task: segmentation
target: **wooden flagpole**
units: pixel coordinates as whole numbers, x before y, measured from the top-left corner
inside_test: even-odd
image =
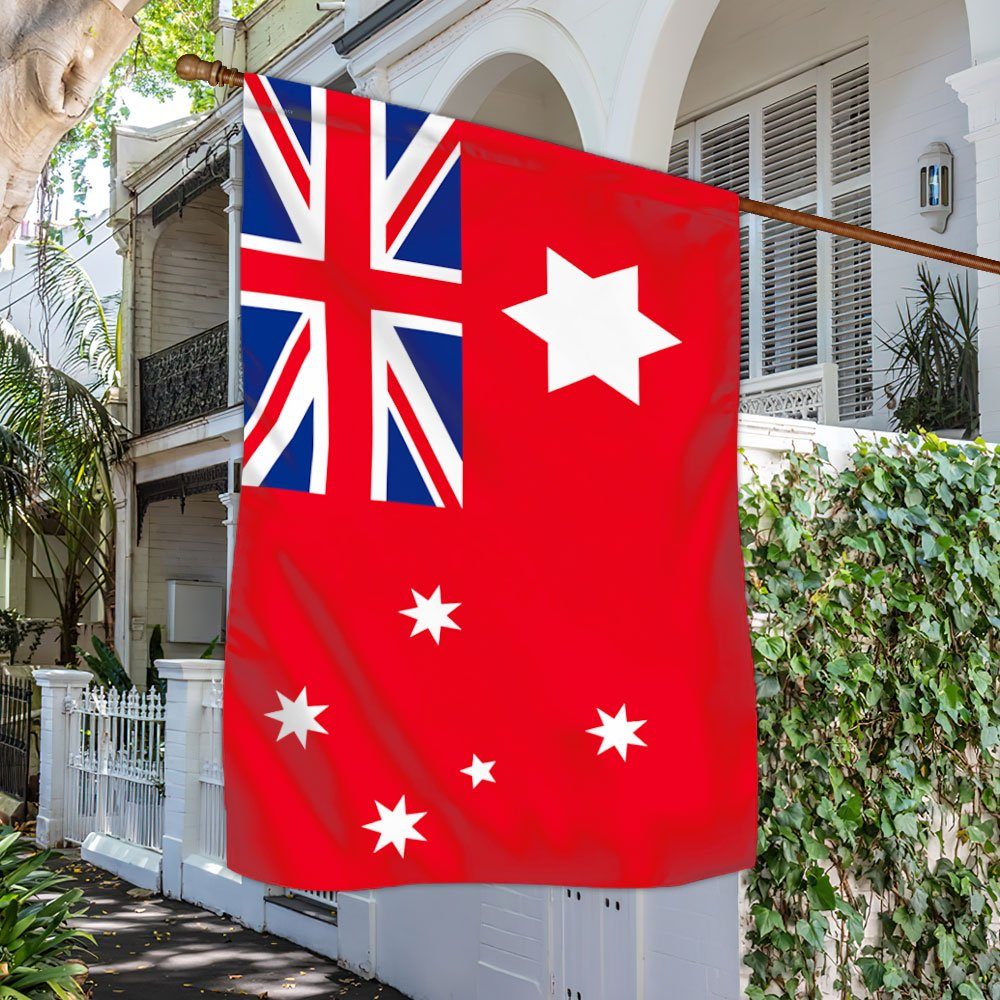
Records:
[[[780,221],[862,242],[881,246],[989,273],[1000,274],[1000,261],[811,214],[741,197],[738,204],[741,212]],[[244,73],[225,66],[219,61],[209,62],[193,54],[185,54],[176,61],[176,74],[183,80],[204,80],[213,86],[234,87],[242,86]]]

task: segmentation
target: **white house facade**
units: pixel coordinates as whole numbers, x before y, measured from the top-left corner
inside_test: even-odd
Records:
[[[37,223],[23,222],[11,243],[0,256],[0,315],[16,330],[25,335],[41,353],[47,348],[52,362],[82,381],[88,381],[91,375],[66,340],[65,324],[60,317],[45,317],[36,288],[36,255],[33,244],[37,234]],[[57,615],[56,602],[42,575],[49,572],[42,557],[35,566],[30,565],[22,545],[0,534],[0,608],[15,609],[29,618],[52,619]],[[100,235],[100,228],[105,219],[103,214],[87,221],[87,228],[98,233],[96,240],[89,242],[79,237],[76,227],[70,225],[60,226],[58,239],[87,274],[100,298],[108,301],[112,316],[116,308],[112,300],[121,292],[122,264],[116,244]],[[34,663],[53,663],[58,659],[58,633],[53,629],[46,634],[32,658]],[[100,599],[96,598],[88,604],[83,623],[85,630],[103,621],[103,610]]]
[[[217,56],[229,65],[474,120],[716,184],[756,198],[987,256],[1000,257],[1000,22],[990,0],[365,0],[348,0],[344,11],[320,12],[312,0],[266,0],[241,22],[219,0],[215,23]],[[117,483],[116,647],[134,678],[144,679],[153,627],[160,624],[167,658],[195,658],[217,636],[224,651],[224,618],[238,519],[242,441],[238,251],[242,205],[240,95],[220,91],[214,112],[154,129],[121,127],[116,136],[111,218],[125,261],[124,379],[131,447]],[[737,878],[684,888],[613,896],[578,888],[472,886],[339,894],[337,928],[290,932],[417,997],[442,998],[727,998],[739,995]],[[857,429],[889,429],[883,340],[897,327],[897,307],[916,280],[917,258],[748,216],[742,219],[744,281],[742,366],[745,443],[769,449],[801,433],[780,419],[811,418],[840,440]],[[971,277],[980,307],[980,393],[983,436],[1000,438],[1000,277]],[[918,159],[933,143],[944,143],[953,157],[953,194],[946,228],[938,233],[920,211]],[[332,205],[351,191],[330,191]]]

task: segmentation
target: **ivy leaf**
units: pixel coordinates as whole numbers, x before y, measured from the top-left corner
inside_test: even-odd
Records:
[[[866,987],[871,991],[881,988],[884,984],[884,978],[885,968],[879,959],[872,957],[863,957],[858,959],[857,964],[863,981]]]
[[[780,913],[762,905],[758,904],[753,906],[752,913],[757,932],[760,937],[765,938],[774,932],[784,930],[784,922]]]
[[[796,932],[799,937],[811,945],[814,950],[822,952],[825,948],[826,935],[824,927],[815,921],[808,921],[801,919],[796,922]]]
[[[918,838],[918,825],[917,816],[913,813],[899,813],[894,816],[893,822],[896,832],[902,836],[914,839]]]
[[[829,851],[825,844],[808,834],[804,834],[802,838],[806,853],[806,856],[812,860],[825,860],[829,858]]]
[[[893,914],[893,920],[901,929],[911,944],[916,945],[923,935],[924,921],[921,917],[908,912],[904,907],[898,907]]]
[[[885,989],[894,990],[903,984],[905,978],[901,970],[892,963],[887,963],[884,968],[882,984]]]
[[[836,908],[836,898],[834,890],[827,874],[815,870],[808,878],[808,884],[807,893],[810,904],[814,909],[823,910],[832,910]]]
[[[756,679],[756,697],[758,702],[767,700],[778,696],[781,691],[781,685],[779,679],[773,675],[765,676],[757,672]]]
[[[837,816],[847,824],[856,824],[860,818],[862,807],[862,801],[860,796],[855,792],[841,805],[837,811]]]
[[[939,959],[943,968],[947,971],[953,964],[957,948],[957,943],[955,937],[943,928],[939,926],[935,930],[935,936],[938,942],[936,948]]]
[[[754,645],[758,652],[766,659],[773,662],[778,660],[784,653],[786,649],[786,642],[781,636],[773,635],[768,636],[758,636],[754,641]]]
[[[958,990],[959,995],[970,1000],[986,1000],[979,986],[969,981],[966,981],[959,985]]]
[[[790,517],[781,517],[775,523],[774,527],[779,538],[788,552],[793,552],[798,549],[802,535],[794,519]]]

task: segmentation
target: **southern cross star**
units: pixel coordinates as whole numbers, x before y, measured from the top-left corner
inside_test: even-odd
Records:
[[[593,277],[576,267],[553,250],[547,249],[547,292],[543,295],[514,305],[502,311],[548,344],[548,388],[550,392],[593,375],[635,403],[639,403],[639,362],[641,358],[679,344],[680,340],[638,310],[638,265]]]
[[[468,775],[472,781],[472,787],[476,788],[481,782],[485,781],[495,783],[496,779],[492,776],[492,770],[495,765],[496,761],[485,762],[479,759],[477,755],[473,754],[472,758],[472,762],[468,768],[461,769],[460,773]]]
[[[425,631],[429,632],[436,643],[440,644],[441,633],[444,628],[460,630],[460,626],[451,620],[450,615],[459,607],[461,603],[443,603],[441,597],[441,588],[439,585],[429,597],[425,597],[412,588],[411,592],[417,606],[398,612],[403,615],[414,619],[415,623],[411,632],[411,638]]]
[[[405,796],[401,796],[395,807],[391,810],[376,799],[375,804],[380,818],[376,821],[364,825],[365,829],[371,830],[379,834],[379,839],[372,853],[376,853],[388,845],[395,847],[400,857],[404,857],[407,840],[423,841],[427,839],[415,829],[416,823],[425,816],[426,812],[406,813]]]
[[[328,733],[326,729],[317,721],[317,717],[329,707],[325,705],[308,705],[306,688],[304,687],[294,701],[288,698],[280,692],[276,692],[282,707],[277,711],[266,713],[266,717],[280,721],[281,727],[275,740],[279,741],[294,733],[302,746],[306,746],[308,732]]]
[[[597,751],[599,755],[612,748],[616,750],[623,760],[627,760],[627,750],[630,745],[646,746],[645,742],[636,735],[636,731],[645,724],[646,720],[638,721],[632,721],[627,718],[626,707],[623,703],[617,714],[613,717],[601,710],[597,709],[602,725],[587,730],[588,733],[600,737],[602,741]]]

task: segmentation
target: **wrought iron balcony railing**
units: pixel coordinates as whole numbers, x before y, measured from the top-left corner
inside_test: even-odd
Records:
[[[226,407],[228,400],[228,323],[223,323],[139,360],[140,390],[140,426],[143,434],[173,426]]]

